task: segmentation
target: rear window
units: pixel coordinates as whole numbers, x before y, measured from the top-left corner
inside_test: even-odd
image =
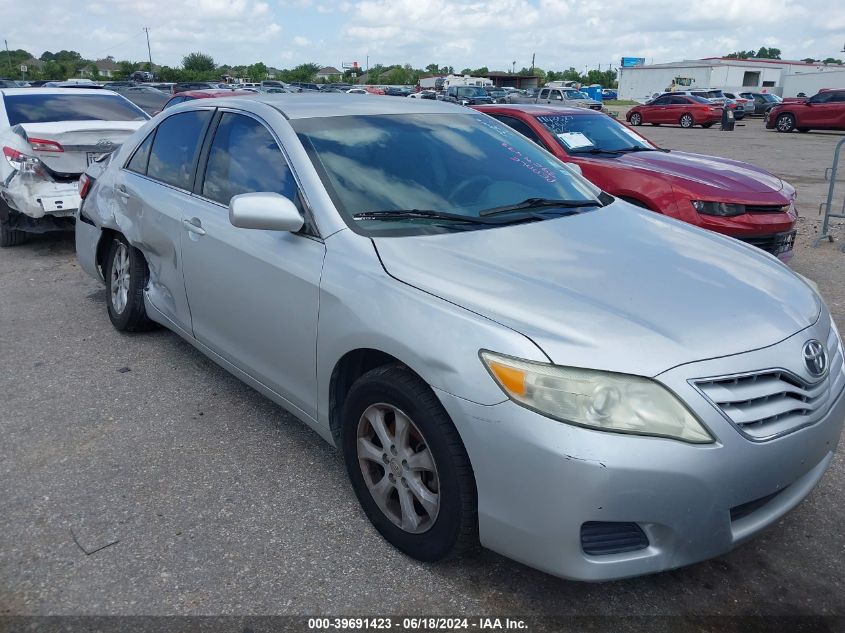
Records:
[[[711,104],[712,106],[712,102],[708,99],[695,95],[691,95],[687,98],[691,99],[696,102],[701,103]]]
[[[24,94],[3,96],[10,125],[30,123],[44,123],[62,121],[85,121],[92,120],[115,121],[146,121],[150,116],[121,96],[105,94]]]

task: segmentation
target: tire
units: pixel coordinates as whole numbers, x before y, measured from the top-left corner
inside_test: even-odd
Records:
[[[787,133],[792,132],[795,128],[795,119],[793,115],[789,113],[784,113],[777,116],[775,123],[775,128],[778,132]]]
[[[709,122],[707,123],[703,123],[701,126],[702,128],[707,129],[711,128],[714,124],[713,122]]]
[[[110,244],[104,266],[104,277],[106,282],[108,315],[114,327],[120,331],[135,332],[153,329],[155,325],[146,314],[143,297],[143,293],[149,274],[145,259],[139,250],[129,245],[124,236],[117,236]]]
[[[745,115],[745,113],[744,113],[740,115],[735,114],[735,120],[740,121],[744,119]]]
[[[428,385],[403,365],[393,364],[370,370],[354,383],[343,406],[341,443],[348,474],[357,497],[369,519],[385,540],[407,555],[418,560],[430,562],[457,556],[476,546],[478,541],[477,495],[474,475],[463,443],[448,415]],[[396,433],[399,420],[408,433]]]
[[[692,115],[688,113],[681,115],[679,123],[682,128],[688,129],[694,127],[694,119]]]
[[[638,113],[633,113],[630,118],[630,122],[632,126],[640,126],[642,123],[642,116]]]
[[[28,237],[27,233],[18,229],[14,229],[10,227],[10,219],[15,212],[9,208],[4,201],[0,200],[0,247],[6,248],[20,245],[26,242]]]

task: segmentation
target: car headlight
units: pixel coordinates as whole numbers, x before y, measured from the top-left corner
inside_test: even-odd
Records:
[[[655,381],[644,377],[540,363],[517,359],[483,350],[480,355],[491,375],[507,396],[517,404],[559,421],[597,430],[672,438],[692,443],[710,443],[714,441],[711,435],[677,398],[667,389]]]
[[[701,201],[693,200],[692,204],[696,211],[702,214],[727,217],[736,216],[746,213],[745,205],[741,204],[737,204],[707,201]]]

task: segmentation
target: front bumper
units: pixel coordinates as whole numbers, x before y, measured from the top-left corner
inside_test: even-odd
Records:
[[[59,217],[72,217],[79,206],[80,202],[77,182],[54,182],[29,174],[14,173],[0,188],[0,194],[9,206],[14,210],[33,219],[38,219],[48,215]]]
[[[845,420],[845,400],[841,393],[819,423],[767,442],[753,442],[745,438],[687,382],[688,378],[723,373],[726,365],[736,367],[793,349],[789,339],[760,354],[756,352],[679,367],[659,377],[695,410],[716,438],[714,445],[694,445],[672,440],[593,431],[553,421],[508,401],[492,406],[479,405],[441,391],[437,393],[461,433],[474,469],[478,491],[480,540],[485,547],[554,575],[577,580],[602,581],[662,571],[694,563],[725,553],[783,516],[809,494],[830,463]],[[645,549],[599,556],[585,554],[581,542],[582,524],[592,522],[636,522],[649,539]],[[803,342],[807,331],[795,335]]]

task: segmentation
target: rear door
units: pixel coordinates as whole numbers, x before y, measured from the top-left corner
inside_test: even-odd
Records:
[[[808,99],[806,104],[797,106],[795,113],[797,116],[797,127],[820,128],[834,127],[838,119],[837,115],[841,105],[833,101],[837,94],[834,90],[826,92],[820,93]]]
[[[116,179],[115,202],[128,238],[143,251],[150,269],[150,280],[146,295],[151,304],[162,314],[185,332],[190,332],[191,323],[182,271],[182,258],[181,251],[183,210],[189,205],[200,147],[213,113],[211,108],[174,114],[162,121],[137,148]]]
[[[312,417],[316,417],[316,348],[319,284],[326,249],[309,222],[300,233],[236,228],[228,220],[228,204],[233,195],[254,192],[275,192],[290,198],[303,210],[305,202],[276,137],[261,120],[240,111],[223,111],[219,116],[215,131],[207,143],[193,198],[187,206],[182,234],[185,285],[191,310],[194,336],[202,343]]]

